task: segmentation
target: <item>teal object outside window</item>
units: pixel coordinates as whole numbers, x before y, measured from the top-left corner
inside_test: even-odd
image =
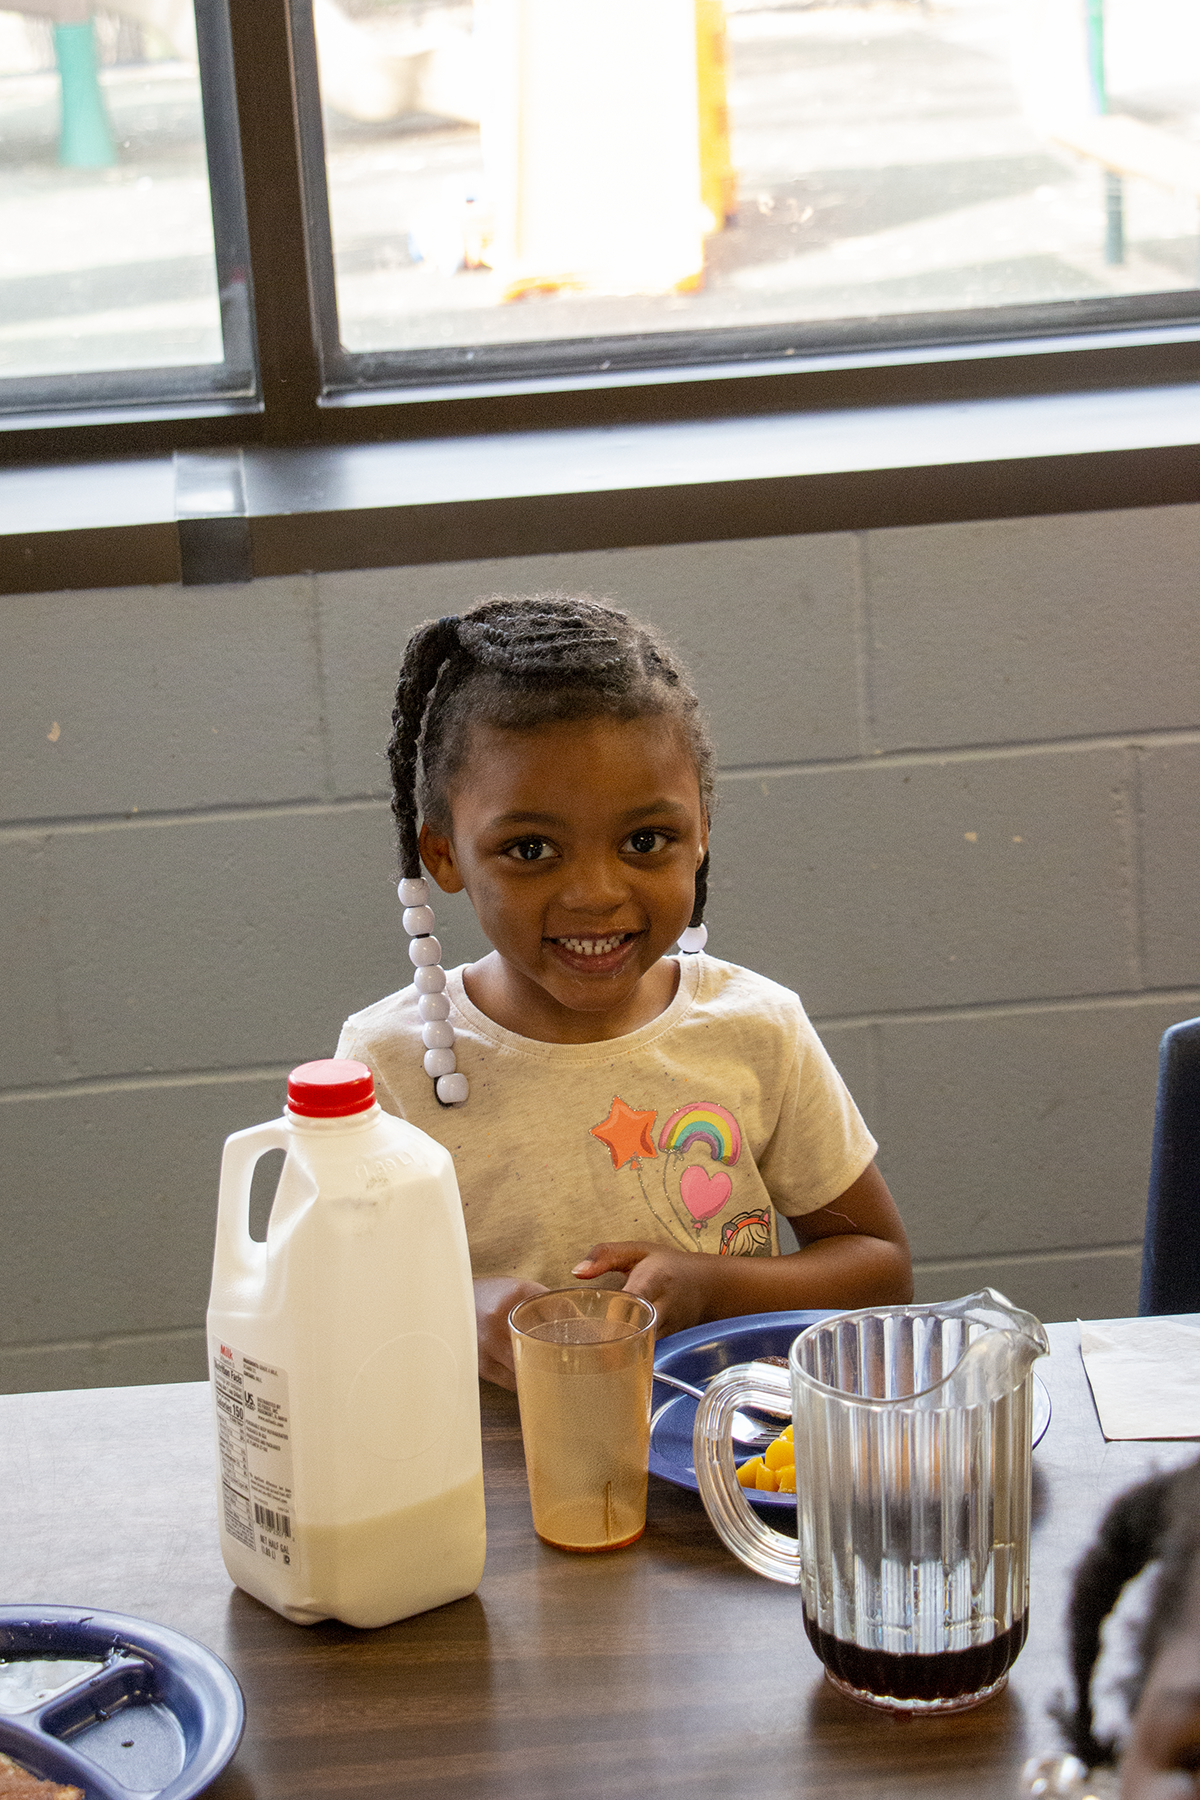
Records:
[[[1096,111],[1103,114],[1108,112],[1104,35],[1104,0],[1086,0],[1088,64]]]
[[[53,29],[55,53],[61,83],[61,122],[59,161],[62,167],[84,169],[109,167],[115,162],[115,148],[99,81],[94,26],[90,19],[81,23],[56,24]]]

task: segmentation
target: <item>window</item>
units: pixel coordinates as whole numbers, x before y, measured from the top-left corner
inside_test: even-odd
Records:
[[[733,351],[794,354],[836,346],[921,343],[1194,316],[1200,275],[1200,12],[1187,0],[655,0],[366,0],[336,13],[330,0],[316,8],[324,138],[324,162],[308,161],[310,207],[332,252],[336,292],[326,311],[325,366],[331,383],[694,362]]]
[[[21,0],[21,11],[0,11],[0,377],[6,406],[72,407],[90,403],[251,398],[254,394],[252,301],[227,23],[220,8],[184,0],[131,0],[118,11],[93,14],[86,0]]]
[[[1182,0],[194,0],[138,0],[23,0],[0,16],[0,400],[16,424],[5,454],[36,454],[52,425],[55,455],[92,441],[124,447],[323,441],[728,412],[1189,378],[1200,321],[1200,9]]]

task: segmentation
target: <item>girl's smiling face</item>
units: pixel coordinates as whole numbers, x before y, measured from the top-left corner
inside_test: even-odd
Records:
[[[522,1035],[550,1042],[595,1042],[625,1034],[657,1016],[673,998],[676,966],[661,960],[691,919],[697,870],[707,847],[707,825],[694,761],[670,718],[600,718],[515,731],[480,725],[471,730],[466,767],[450,790],[451,834],[422,827],[420,848],[427,868],[444,891],[466,891],[495,952],[468,972],[467,993],[491,1019]]]

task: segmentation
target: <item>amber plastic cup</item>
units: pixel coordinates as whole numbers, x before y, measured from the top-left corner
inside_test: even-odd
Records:
[[[619,1549],[639,1539],[645,1527],[655,1314],[652,1304],[622,1292],[586,1289],[548,1292],[519,1303],[509,1315],[528,1482],[535,1530],[544,1543],[566,1550],[592,1552]]]

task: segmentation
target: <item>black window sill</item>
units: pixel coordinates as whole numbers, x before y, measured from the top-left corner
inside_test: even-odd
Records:
[[[741,417],[480,434],[412,441],[271,449],[255,445],[242,450],[244,514],[177,520],[174,460],[167,454],[85,463],[0,468],[0,592],[225,579],[543,553],[1185,503],[1200,500],[1200,382],[1076,393],[1009,396]]]

